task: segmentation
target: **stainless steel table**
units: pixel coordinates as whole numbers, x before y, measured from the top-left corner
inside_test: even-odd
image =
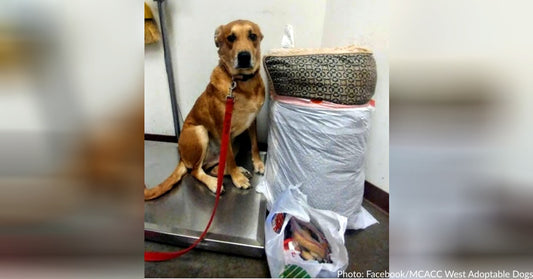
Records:
[[[255,257],[262,257],[264,253],[264,223],[266,216],[266,200],[253,188],[263,177],[256,174],[251,180],[252,188],[245,190],[238,189],[233,186],[230,178],[226,177],[224,181],[226,192],[221,196],[215,218],[205,240],[200,243],[197,248],[233,254]],[[157,199],[145,202],[145,212],[144,223],[146,240],[167,243],[184,247],[190,245],[198,238],[208,222],[214,205],[215,195],[188,173],[170,192]],[[177,144],[151,141],[145,141],[145,181],[148,188],[153,187],[165,179],[174,169],[178,161]],[[240,165],[251,171],[253,167],[249,155],[247,160],[241,160]],[[266,153],[261,153],[263,160]]]

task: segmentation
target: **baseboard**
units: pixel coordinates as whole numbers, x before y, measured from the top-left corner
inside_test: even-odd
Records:
[[[144,134],[144,140],[154,141],[169,142],[177,143],[178,139],[177,138],[175,135],[169,135],[151,134]]]
[[[365,180],[364,198],[368,201],[375,205],[388,214],[389,212],[389,193],[388,193],[369,182]]]

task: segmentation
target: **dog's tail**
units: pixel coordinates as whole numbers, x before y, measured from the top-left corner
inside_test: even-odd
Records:
[[[180,161],[175,169],[169,177],[157,186],[149,189],[145,185],[144,192],[144,199],[149,200],[157,198],[164,194],[170,190],[171,190],[174,185],[181,180],[183,176],[187,173],[187,169],[184,163],[180,159]]]

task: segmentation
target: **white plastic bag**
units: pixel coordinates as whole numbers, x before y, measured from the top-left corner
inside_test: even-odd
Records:
[[[287,273],[293,273],[289,276],[305,277],[307,276],[314,277],[337,277],[337,272],[346,268],[348,264],[348,254],[344,244],[344,235],[346,228],[347,218],[331,211],[314,209],[307,204],[307,198],[297,187],[291,186],[281,194],[279,198],[275,203],[266,220],[265,227],[265,249],[270,270],[271,277],[286,277]],[[317,261],[302,259],[298,253],[284,249],[285,233],[285,229],[292,216],[302,221],[313,223],[320,232],[324,235],[329,245],[331,263],[320,263]]]
[[[377,222],[372,216],[362,208],[365,176],[364,171],[365,154],[371,114],[374,108],[370,105],[356,106],[350,106],[324,103],[317,104],[297,98],[277,96],[271,103],[270,112],[270,124],[268,140],[268,150],[265,171],[265,179],[257,186],[257,191],[263,193],[267,200],[269,209],[288,186],[301,184],[300,190],[308,197],[308,201],[311,206],[318,209],[331,210],[348,218],[347,229],[362,229]]]

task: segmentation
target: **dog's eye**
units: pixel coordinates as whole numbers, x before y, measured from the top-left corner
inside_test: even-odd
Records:
[[[249,35],[250,40],[255,41],[257,39],[257,35],[252,33],[250,34]]]
[[[232,34],[228,36],[227,39],[229,42],[234,42],[236,40],[236,36],[233,34]]]

